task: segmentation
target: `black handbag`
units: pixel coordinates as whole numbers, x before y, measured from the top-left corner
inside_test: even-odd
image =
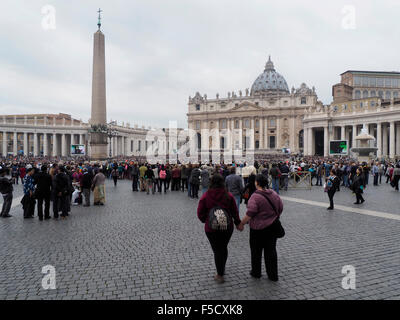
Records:
[[[269,227],[272,232],[273,235],[277,238],[283,238],[285,235],[285,230],[282,225],[280,221],[278,212],[277,210],[270,199],[265,195],[261,193],[258,194],[260,194],[268,201],[270,205],[273,209],[276,214],[277,218],[274,221]]]

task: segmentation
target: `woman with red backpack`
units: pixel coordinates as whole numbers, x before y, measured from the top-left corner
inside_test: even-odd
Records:
[[[217,273],[214,277],[214,280],[220,283],[224,282],[225,267],[228,255],[228,244],[233,232],[233,225],[239,226],[241,222],[235,199],[231,193],[227,192],[224,179],[220,174],[215,174],[211,177],[209,189],[204,193],[199,201],[197,212],[198,217],[201,222],[205,224],[205,232],[214,253],[214,257]]]

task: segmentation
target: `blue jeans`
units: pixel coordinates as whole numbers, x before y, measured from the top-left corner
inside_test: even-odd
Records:
[[[275,177],[277,178],[272,178],[272,188],[275,192],[279,194],[279,178]]]
[[[343,184],[345,187],[349,187],[349,181],[347,173],[346,175],[343,175]]]
[[[235,198],[238,210],[239,212],[240,202],[241,196],[239,195],[234,195],[234,199]]]
[[[191,185],[189,181],[189,177],[187,180],[188,192],[188,196],[191,197]]]

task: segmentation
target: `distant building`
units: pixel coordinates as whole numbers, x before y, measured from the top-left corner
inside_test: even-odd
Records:
[[[304,119],[305,155],[329,155],[329,140],[347,140],[349,147],[356,147],[355,137],[359,134],[363,125],[367,128],[370,134],[376,137],[377,157],[391,158],[400,157],[400,72],[351,71],[347,71],[341,74],[341,82],[332,87],[333,102],[329,105],[321,107],[312,107],[307,109]]]
[[[248,150],[253,151],[257,158],[267,153],[281,153],[283,148],[288,149],[293,153],[301,153],[304,147],[303,136],[303,118],[306,109],[324,105],[318,99],[314,88],[309,88],[304,82],[297,90],[293,87],[290,92],[287,82],[284,77],[276,71],[273,63],[269,57],[264,70],[257,78],[252,85],[251,90],[247,89],[238,93],[229,92],[227,98],[221,98],[218,93],[215,99],[209,99],[206,95],[202,96],[198,91],[193,98],[189,96],[188,111],[188,128],[197,131],[197,146],[202,154],[207,154],[211,150],[232,150],[233,154],[237,150],[241,152]],[[214,141],[206,130],[219,129],[219,141]],[[249,136],[248,132],[253,132]]]

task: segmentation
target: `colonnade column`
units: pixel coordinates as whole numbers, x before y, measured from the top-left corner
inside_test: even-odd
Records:
[[[48,156],[49,152],[48,151],[48,140],[47,133],[44,133],[43,136],[43,154],[44,156]]]
[[[314,156],[314,147],[313,145],[314,141],[313,137],[314,135],[313,128],[308,128],[307,131],[308,131],[307,135],[308,139],[307,144],[308,144],[307,149],[308,155]]]
[[[260,118],[259,123],[259,130],[260,134],[259,137],[260,135],[259,144],[259,149],[264,149],[264,119],[262,118]]]
[[[3,131],[3,156],[7,156],[7,132]]]
[[[353,125],[352,128],[352,146],[353,148],[356,147],[356,142],[355,138],[357,135],[357,125]]]
[[[400,123],[398,123],[396,129],[396,155],[400,156]]]
[[[341,138],[339,139],[343,140],[346,140],[345,127],[346,126],[341,126]]]
[[[394,159],[395,155],[395,123],[396,122],[392,121],[390,123],[390,137],[389,135],[390,142],[389,153],[390,151],[389,157],[392,159]]]
[[[383,156],[387,156],[388,154],[388,128],[386,124],[382,124],[383,128],[382,129],[383,142],[382,143],[382,154]]]
[[[329,154],[329,133],[328,128],[326,125],[324,128],[324,157],[327,157]]]
[[[29,154],[28,145],[28,133],[26,132],[24,132],[23,143],[23,148],[25,157],[26,156]]]
[[[33,156],[37,156],[39,155],[38,150],[39,149],[38,146],[38,135],[35,131],[35,133],[33,133]]]
[[[58,143],[57,142],[57,137],[56,133],[53,133],[53,145],[52,156],[55,157],[57,156]]]
[[[17,132],[14,132],[13,137],[13,153],[15,157],[18,153],[17,142]]]
[[[377,148],[378,148],[377,152],[377,156],[378,158],[382,157],[382,124],[378,122],[377,125]]]
[[[61,156],[65,157],[66,155],[66,134],[63,133],[61,136]]]

